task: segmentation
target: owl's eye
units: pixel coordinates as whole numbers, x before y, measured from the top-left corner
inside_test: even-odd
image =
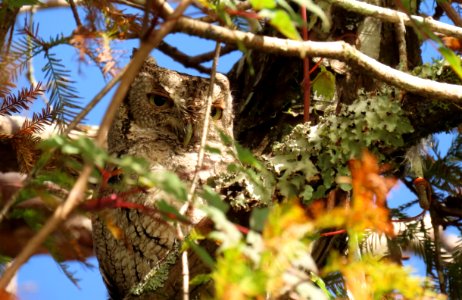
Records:
[[[213,120],[220,120],[222,118],[223,110],[222,108],[218,107],[216,107],[212,106],[211,111],[211,116]]]
[[[160,94],[149,93],[148,96],[149,101],[159,108],[165,108],[172,107],[173,105],[173,103],[171,99],[165,96],[159,95]]]

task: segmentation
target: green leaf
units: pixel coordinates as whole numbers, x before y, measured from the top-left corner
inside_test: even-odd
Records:
[[[226,146],[230,147],[233,143],[233,138],[228,135],[222,131],[219,131],[220,136],[221,140],[225,146]]]
[[[328,298],[329,299],[334,299],[333,295],[331,293],[327,287],[325,283],[322,278],[321,278],[314,273],[312,272],[310,272],[310,277],[313,282],[321,289]]]
[[[156,206],[158,210],[162,213],[163,216],[174,221],[180,221],[186,223],[190,221],[180,213],[177,208],[174,207],[166,202],[165,200],[161,199],[160,201],[156,202]]]
[[[343,191],[351,191],[352,189],[352,185],[350,184],[344,183],[340,183],[339,186]]]
[[[201,208],[214,223],[217,230],[209,234],[210,237],[217,240],[221,242],[220,249],[226,249],[230,247],[233,247],[239,244],[242,238],[242,235],[239,231],[234,224],[229,221],[224,213],[218,209],[214,207],[209,206],[205,206]]]
[[[200,285],[208,282],[213,279],[211,274],[198,274],[191,279],[189,283],[191,286]]]
[[[327,100],[331,100],[334,96],[335,90],[335,76],[323,66],[322,65],[320,66],[321,70],[313,81],[313,85],[312,86],[317,95],[321,96]]]
[[[245,165],[248,165],[253,167],[257,169],[261,169],[261,165],[260,163],[255,157],[250,150],[241,146],[240,144],[236,143],[236,146],[235,144],[237,154],[239,161]]]
[[[205,149],[208,153],[215,154],[221,154],[221,150],[219,148],[210,146],[208,144],[207,146],[206,144]]]
[[[216,208],[217,208],[224,213],[226,213],[229,209],[229,204],[228,204],[222,200],[220,196],[211,188],[208,186],[203,186],[203,190],[201,194],[201,197],[206,200],[208,204]]]
[[[202,247],[195,243],[195,242],[188,239],[187,238],[186,242],[188,245],[210,269],[214,269],[215,265],[215,261],[214,260],[208,252]]]
[[[308,185],[306,185],[302,193],[303,201],[306,202],[312,199],[313,193],[314,190],[312,186]]]
[[[270,19],[270,24],[274,27],[280,32],[287,37],[294,40],[302,40],[300,35],[295,26],[289,15],[286,11],[282,10],[278,10],[272,11],[266,9],[259,12],[260,16]]]
[[[154,174],[153,178],[156,184],[156,186],[165,192],[173,196],[178,200],[185,202],[187,201],[187,190],[183,182],[179,178],[176,174],[168,171],[163,171]]]
[[[149,172],[149,170],[146,166],[150,165],[144,159],[136,157],[130,156],[124,156],[120,159],[113,162],[128,171],[135,172],[136,174],[143,175],[147,172]],[[151,184],[147,184],[148,186],[153,185]]]
[[[462,71],[461,60],[459,56],[455,54],[452,50],[449,49],[444,47],[440,47],[438,50],[450,65],[451,67],[458,76],[462,79]]]
[[[79,148],[75,145],[68,143],[70,144],[65,144],[61,149],[62,152],[66,154],[75,155],[80,153],[81,152]]]
[[[276,7],[276,1],[274,0],[250,0],[250,2],[253,8],[257,10],[266,9],[264,8],[271,9]]]

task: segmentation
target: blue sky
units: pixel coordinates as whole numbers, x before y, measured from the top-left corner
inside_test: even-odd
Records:
[[[20,299],[29,300],[46,299],[50,300],[59,299],[107,299],[106,292],[97,268],[97,260],[93,258],[88,261],[96,267],[90,270],[81,263],[69,263],[70,268],[75,272],[75,277],[80,278],[79,289],[71,283],[53,260],[49,256],[41,255],[32,258],[19,272],[19,293]],[[90,101],[100,90],[104,86],[105,82],[99,70],[93,66],[80,65],[80,71],[77,67],[78,53],[69,46],[60,46],[51,50],[72,70],[71,77],[77,81],[75,85],[83,99],[83,103]],[[70,9],[54,9],[36,13],[34,21],[40,24],[40,34],[45,37],[60,34],[68,35],[76,28]],[[199,54],[213,49],[215,43],[201,39],[189,37],[183,34],[171,34],[166,39],[169,43],[179,46],[181,50],[191,54]],[[161,66],[196,75],[195,70],[187,70],[180,65],[158,51],[154,51],[153,55]],[[392,206],[396,206],[405,201],[415,199],[414,195],[400,185],[391,195],[390,202]],[[112,91],[88,116],[87,123],[92,124],[98,124],[114,91]],[[218,68],[220,72],[226,73],[240,56],[237,51],[232,54],[227,55],[220,60]],[[44,81],[40,76],[40,71],[44,64],[43,55],[39,55],[34,58],[37,80]],[[425,60],[429,61],[432,56],[436,57],[437,53],[433,47],[427,44],[422,48],[425,52]],[[132,48],[137,46],[137,41],[129,41],[120,44],[120,48],[126,49],[130,52]],[[448,147],[451,137],[447,134],[439,135],[443,149]],[[120,60],[122,66],[128,62],[129,53]],[[17,28],[23,25],[23,16],[18,21]],[[23,86],[27,83],[24,78],[19,82],[19,86]],[[39,99],[34,110],[43,105]],[[421,267],[421,263],[413,261],[414,266]]]

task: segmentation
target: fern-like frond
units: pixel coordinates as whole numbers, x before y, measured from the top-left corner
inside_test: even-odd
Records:
[[[65,37],[61,34],[51,37],[47,40],[45,40],[39,36],[39,26],[33,23],[29,24],[26,21],[23,27],[17,31],[19,37],[16,40],[11,47],[12,49],[11,55],[15,60],[20,72],[26,67],[26,61],[40,53],[49,51],[52,48],[59,45],[66,44],[69,42],[69,37]]]
[[[50,102],[58,122],[61,124],[76,115],[75,110],[81,108],[75,100],[79,98],[74,87],[72,87],[73,81],[69,79],[69,72],[61,62],[50,50],[53,47],[64,44],[69,44],[70,37],[65,37],[61,34],[46,40],[39,36],[39,26],[32,24],[26,22],[23,28],[17,31],[20,36],[12,46],[12,56],[15,57],[18,69],[22,70],[25,68],[27,60],[36,55],[43,52],[47,61],[43,69],[45,77],[47,80],[47,87],[50,91]]]
[[[74,272],[70,270],[68,265],[64,262],[58,262],[57,260],[57,263],[60,268],[66,276],[76,287],[80,288],[79,283],[80,279],[76,278],[75,276],[75,272]]]
[[[76,100],[80,98],[77,94],[77,90],[72,86],[75,82],[69,78],[70,71],[65,68],[60,59],[56,58],[54,54],[47,51],[45,55],[47,62],[43,69],[45,73],[45,77],[47,80],[47,85],[51,91],[49,99],[59,123],[63,123],[71,119],[76,116],[77,112],[81,107]]]
[[[12,115],[13,113],[17,113],[24,109],[25,110],[29,109],[29,107],[36,98],[43,93],[43,90],[40,82],[35,86],[30,86],[28,90],[28,88],[24,88],[15,95],[11,93],[2,99],[3,101],[0,107],[0,115]]]
[[[452,141],[450,146],[446,155],[442,156],[438,148],[439,146],[436,140],[433,142],[431,147],[434,154],[434,156],[426,155],[422,158],[424,160],[425,172],[424,176],[432,185],[434,187],[443,192],[451,194],[457,194],[461,187],[462,173],[462,138],[459,133]]]
[[[30,135],[44,130],[44,126],[46,125],[50,125],[52,122],[53,117],[54,113],[49,105],[48,105],[39,113],[34,113],[32,117],[32,119],[26,119],[25,121],[18,132],[18,134]]]

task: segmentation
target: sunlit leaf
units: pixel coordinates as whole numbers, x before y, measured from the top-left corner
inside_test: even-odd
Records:
[[[210,205],[216,208],[225,213],[229,210],[229,204],[223,201],[219,195],[211,188],[209,186],[205,186],[204,185],[202,193],[201,191],[201,197],[207,201],[208,205]]]
[[[453,51],[449,49],[444,47],[440,47],[438,50],[447,61],[456,74],[462,79],[462,70],[461,61],[460,57],[453,52]]]
[[[270,19],[270,24],[276,28],[280,32],[287,37],[294,40],[301,40],[301,37],[289,15],[286,11],[278,9],[279,10],[271,11],[266,9],[259,12],[260,16]]]
[[[236,149],[238,157],[238,158],[242,163],[259,169],[261,166],[260,162],[252,153],[249,149],[245,148],[238,144],[236,144]]]
[[[312,82],[312,87],[314,91],[315,91],[317,95],[321,96],[327,100],[329,100],[333,99],[335,92],[335,77],[333,73],[329,71],[323,66],[321,65],[320,67],[321,71],[320,71]]]
[[[253,8],[257,10],[266,9],[264,8],[271,9],[276,7],[276,1],[274,0],[250,0],[250,2]]]
[[[176,208],[168,203],[164,200],[161,200],[156,202],[156,206],[157,208],[162,214],[164,216],[168,219],[175,221],[179,221],[185,223],[189,223],[189,220],[180,213],[177,208]]]

